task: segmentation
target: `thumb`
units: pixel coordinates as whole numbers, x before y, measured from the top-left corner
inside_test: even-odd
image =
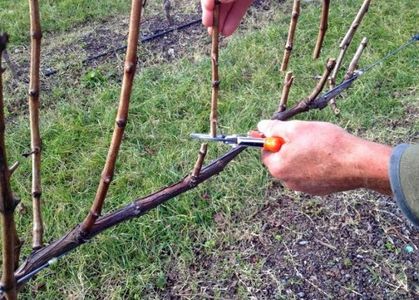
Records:
[[[287,135],[288,129],[288,124],[290,121],[287,122],[275,120],[263,120],[259,122],[257,126],[259,131],[263,133],[265,136],[269,137],[276,136],[284,138],[286,138],[288,134]]]

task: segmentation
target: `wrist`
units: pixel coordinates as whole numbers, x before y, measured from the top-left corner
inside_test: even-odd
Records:
[[[392,148],[389,146],[377,143],[367,141],[357,138],[359,140],[356,149],[354,152],[356,163],[352,165],[356,166],[355,167],[360,187],[374,190],[383,194],[390,195],[392,194],[388,175],[389,165]]]

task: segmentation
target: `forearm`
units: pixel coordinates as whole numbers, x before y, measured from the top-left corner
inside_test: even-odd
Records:
[[[358,138],[354,138],[359,141],[353,153],[356,162],[352,166],[359,169],[354,171],[358,173],[357,175],[360,181],[360,187],[374,190],[383,194],[390,195],[392,194],[390,185],[389,174],[389,165],[392,148],[389,146],[364,140]]]

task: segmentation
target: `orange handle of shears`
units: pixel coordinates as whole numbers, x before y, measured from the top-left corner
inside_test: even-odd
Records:
[[[278,152],[281,148],[284,143],[285,145],[285,141],[283,138],[279,137],[267,137],[262,133],[258,131],[250,131],[248,134],[249,136],[257,138],[262,138],[266,139],[264,141],[263,150],[271,152]]]
[[[286,142],[280,137],[267,137],[269,138],[265,138],[265,141],[263,146],[263,150],[273,152],[277,152],[281,149],[282,145]]]

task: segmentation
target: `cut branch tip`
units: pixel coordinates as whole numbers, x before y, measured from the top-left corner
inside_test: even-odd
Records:
[[[16,161],[13,165],[9,167],[9,176],[11,176],[17,169],[20,164],[19,161]]]
[[[206,143],[202,143],[198,154],[198,158],[193,169],[192,174],[192,178],[193,180],[197,178],[199,175],[201,171],[204,160],[207,153],[208,144]]]
[[[282,91],[279,105],[278,110],[280,112],[282,112],[286,110],[288,100],[290,89],[294,80],[293,72],[289,71],[291,72],[287,72],[284,79],[283,87]]]

